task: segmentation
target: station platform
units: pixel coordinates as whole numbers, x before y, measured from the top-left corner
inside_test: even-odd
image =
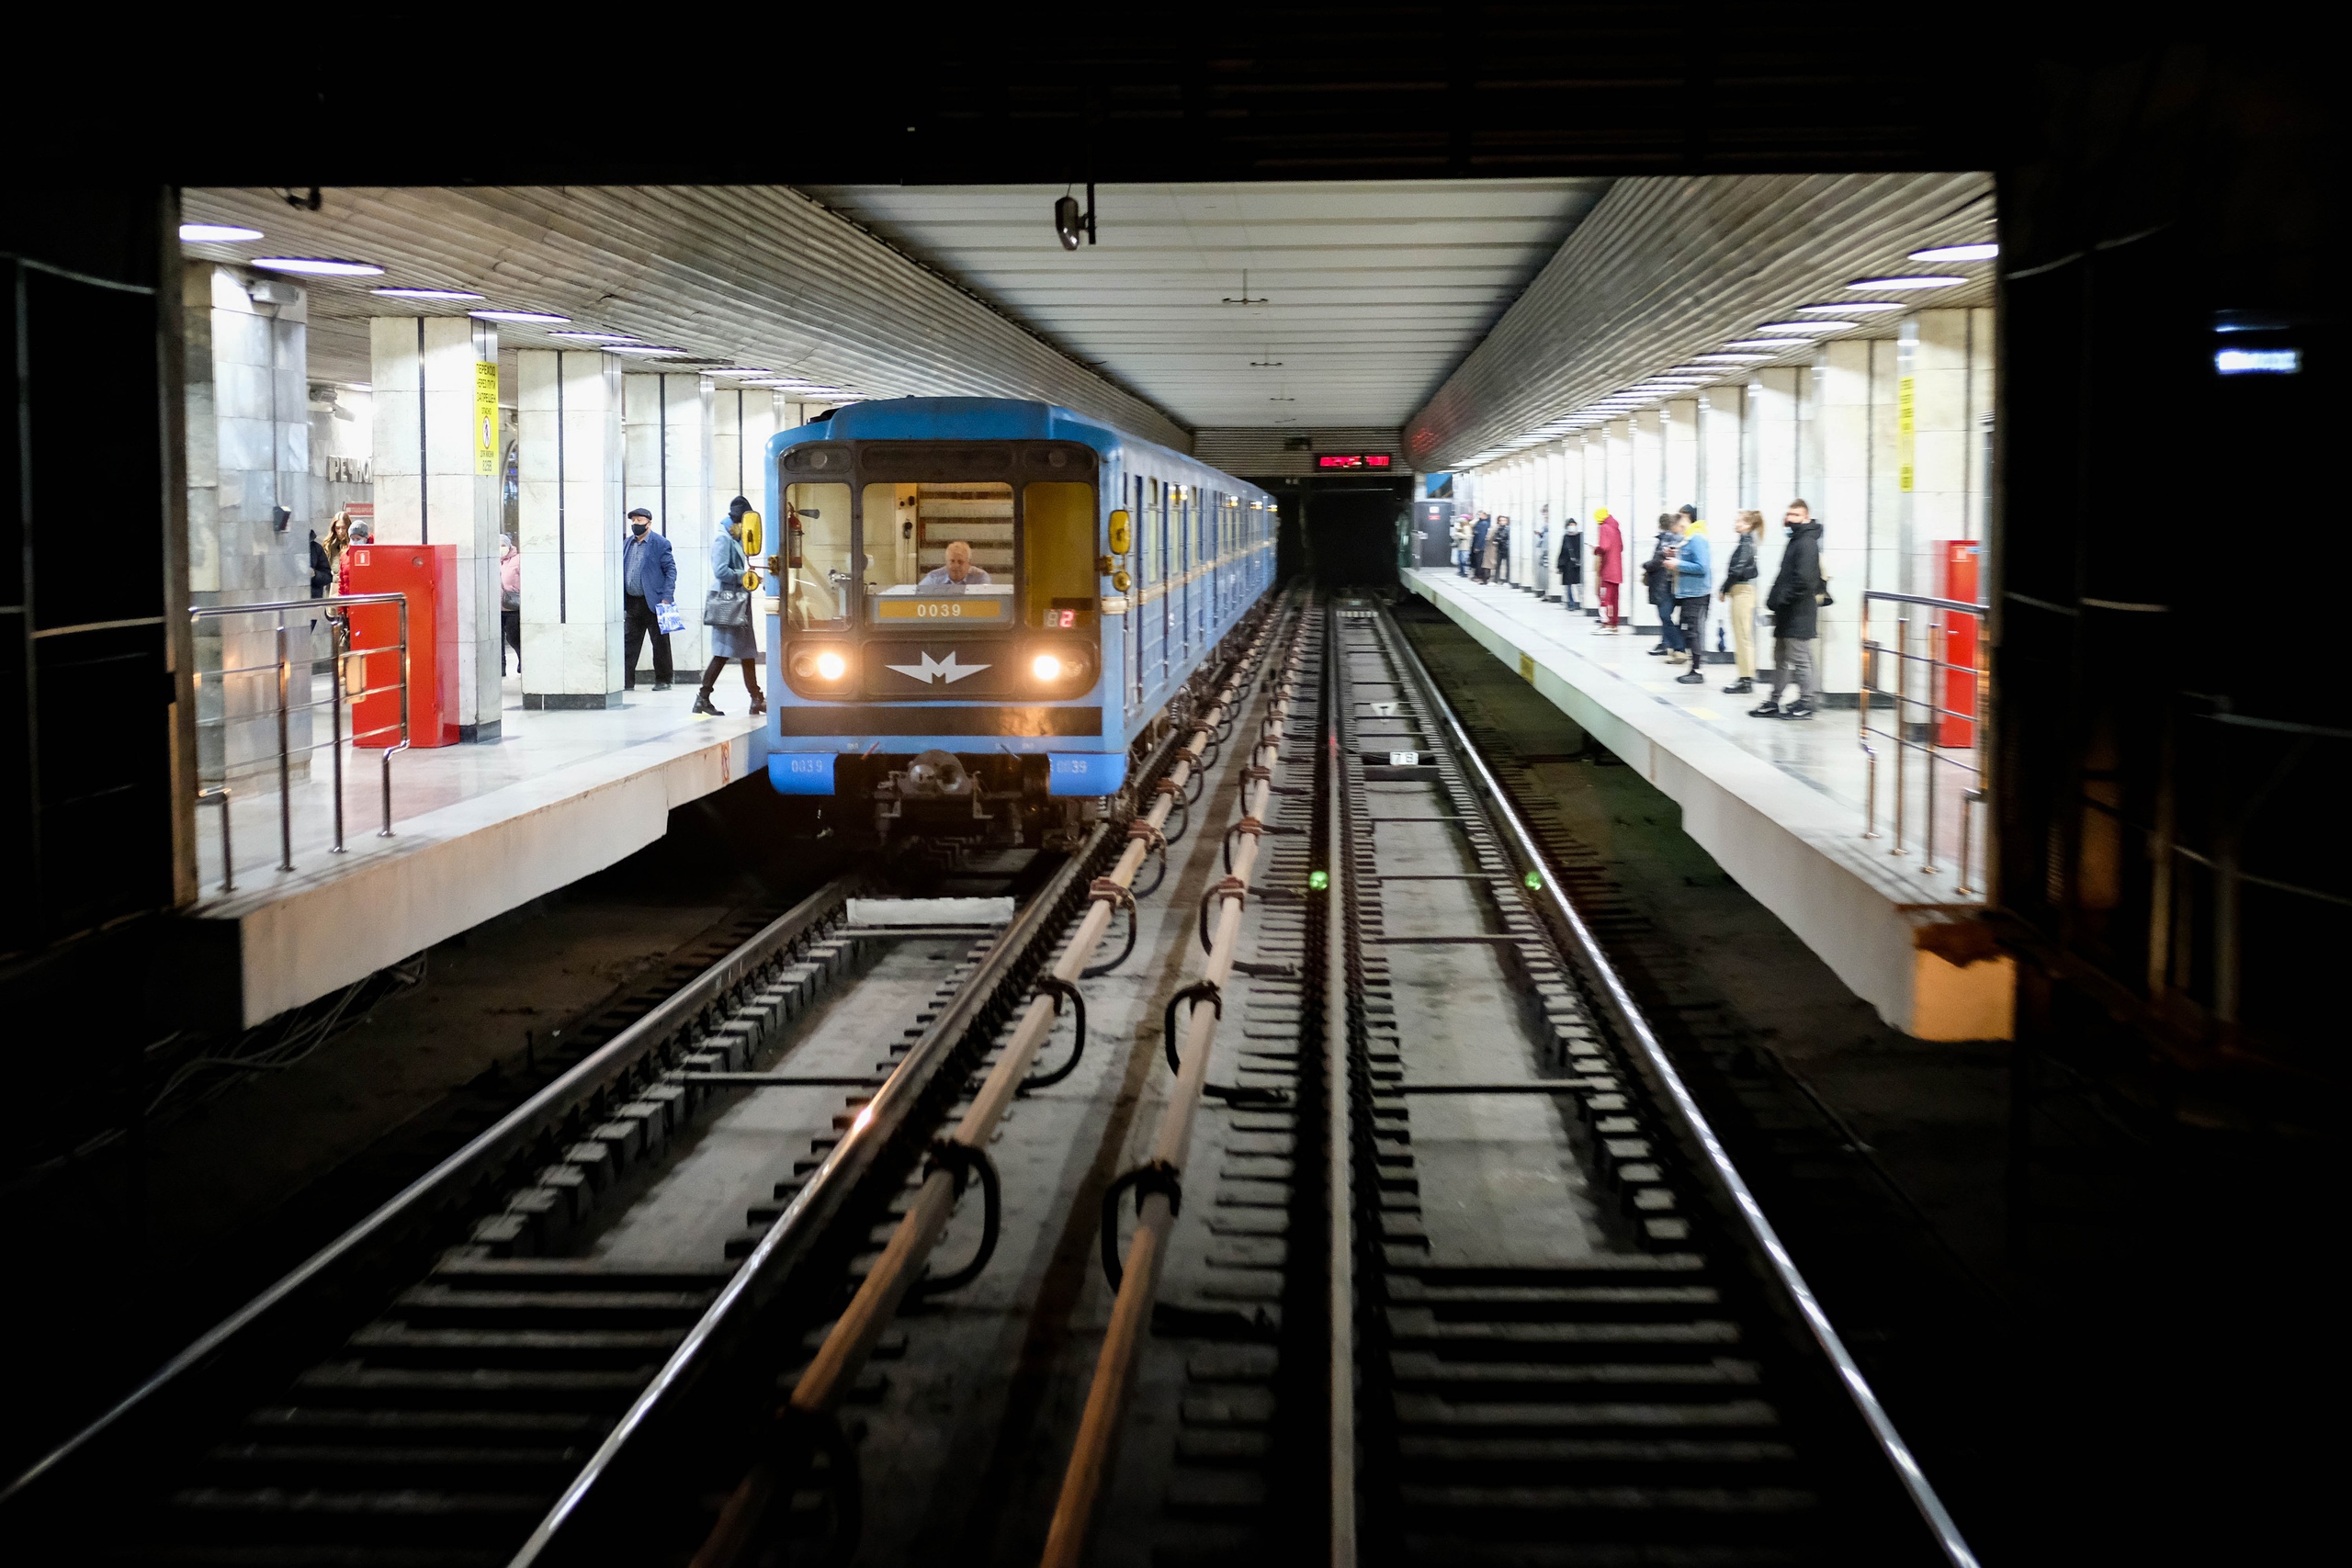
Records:
[[[499,741],[397,752],[391,761],[391,838],[381,837],[380,752],[345,748],[345,853],[332,853],[334,788],[324,753],[291,788],[294,871],[279,871],[279,795],[274,775],[236,784],[232,797],[234,890],[224,894],[218,807],[199,808],[197,819],[201,898],[185,913],[180,982],[193,991],[194,1012],[220,1027],[249,1027],[349,985],[469,928],[609,866],[666,834],[669,812],[765,766],[764,720],[748,716],[742,692],[719,691],[725,718],[692,717],[693,679],[659,694],[641,687],[615,710],[526,710],[518,676],[507,678]]]
[[[1952,855],[1960,841],[1961,791],[1950,769],[1938,784],[1936,871],[1925,870],[1921,840],[1928,798],[1916,756],[1906,781],[1907,852],[1892,853],[1893,763],[1882,751],[1877,839],[1864,837],[1868,766],[1854,709],[1829,708],[1804,723],[1747,716],[1759,698],[1722,694],[1736,674],[1730,664],[1704,664],[1704,685],[1677,684],[1686,670],[1647,654],[1655,636],[1599,634],[1598,620],[1510,585],[1481,585],[1445,568],[1405,570],[1404,582],[1524,678],[1592,737],[1681,807],[1683,829],[1736,883],[1786,925],[1890,1025],[1920,1039],[2007,1039],[2011,1034],[2015,971],[1972,917],[1983,907],[1984,834],[1980,807],[1965,893]]]

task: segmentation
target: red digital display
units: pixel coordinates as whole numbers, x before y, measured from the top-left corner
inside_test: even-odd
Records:
[[[1317,455],[1317,467],[1323,469],[1386,469],[1392,466],[1392,457],[1386,454],[1366,454],[1333,455]]]

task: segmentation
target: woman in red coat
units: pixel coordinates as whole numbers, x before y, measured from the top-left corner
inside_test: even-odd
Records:
[[[1619,629],[1619,595],[1623,575],[1623,541],[1621,526],[1606,506],[1596,509],[1597,544],[1593,553],[1596,562],[1597,603],[1601,614],[1600,632],[1614,632]]]

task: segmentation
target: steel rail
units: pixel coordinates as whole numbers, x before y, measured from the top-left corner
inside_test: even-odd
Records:
[[[1345,671],[1334,616],[1325,628],[1326,873],[1324,943],[1326,957],[1325,1023],[1329,1239],[1327,1314],[1330,1341],[1328,1359],[1329,1562],[1331,1568],[1354,1568],[1357,1559],[1357,1460],[1355,1404],[1353,1152],[1349,961],[1352,922],[1343,917],[1351,906],[1352,878],[1346,849],[1346,783],[1342,726],[1347,708],[1340,688]]]
[[[1108,829],[1099,825],[1088,840],[1004,927],[955,998],[935,1017],[854,1118],[838,1142],[601,1442],[510,1560],[510,1568],[544,1562],[601,1498],[636,1444],[735,1345],[757,1314],[775,1300],[793,1269],[827,1234],[883,1152],[914,1114],[935,1078],[978,1021],[1001,981],[1040,935],[1072,883],[1101,845]]]
[[[1109,1477],[1111,1459],[1173,1226],[1177,1208],[1166,1188],[1138,1189],[1138,1218],[1041,1562],[1047,1568],[1074,1568],[1083,1559],[1095,1509]],[[1220,1010],[1195,1000],[1188,1016],[1176,1083],[1161,1119],[1148,1166],[1180,1181],[1189,1155],[1193,1124],[1202,1100]],[[1243,834],[1221,896],[1215,939],[1203,981],[1221,992],[1231,974],[1249,885],[1261,840],[1255,832]],[[1311,611],[1294,621],[1281,679],[1259,740],[1250,753],[1255,766],[1269,769],[1281,756],[1282,737],[1296,694],[1296,675]],[[1261,820],[1272,791],[1270,776],[1252,779],[1244,816]]]
[[[498,1174],[527,1145],[735,985],[752,969],[842,908],[864,882],[863,873],[839,877],[788,910],[643,1016],[179,1352],[117,1403],[0,1490],[0,1508],[67,1481],[69,1469],[108,1441],[135,1439],[125,1428],[133,1417],[152,1413],[164,1396],[182,1393],[191,1377],[245,1339],[300,1310],[302,1296],[369,1246],[415,1218],[443,1196],[469,1190]]]
[[[1789,1296],[1873,1439],[1931,1534],[1942,1556],[1954,1568],[1979,1568],[1977,1559],[1756,1199],[1598,940],[1563,890],[1536,841],[1413,649],[1384,611],[1378,622],[1383,641],[1402,657],[1430,712],[1441,718],[1467,775],[1475,778],[1493,817],[1507,828],[1527,870],[1541,872],[1542,891],[1566,925],[1621,1025],[1665,1089],[1684,1128],[1702,1153],[1781,1289]]]
[[[819,1418],[834,1415],[940,1239],[961,1195],[961,1173],[934,1164],[880,1256],[801,1375],[786,1403],[794,1414]],[[1145,818],[1149,833],[1130,835],[1114,868],[1097,882],[1087,912],[1048,972],[1055,980],[1075,986],[1114,919],[1120,899],[1102,891],[1105,882],[1124,894],[1131,886],[1225,714],[1238,703],[1255,676],[1276,618],[1269,617],[1217,695],[1190,716],[1191,736],[1166,777],[1173,788],[1159,791]],[[947,1141],[979,1154],[1009,1111],[1058,1012],[1055,998],[1042,993],[1031,998],[1018,1026]],[[692,1568],[726,1568],[752,1549],[784,1472],[776,1460],[763,1457],[739,1483],[692,1562]]]

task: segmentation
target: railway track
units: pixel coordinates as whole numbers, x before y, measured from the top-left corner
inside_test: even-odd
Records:
[[[1540,853],[1378,607],[1292,594],[1244,627],[1176,711],[1130,799],[1071,854],[963,865],[931,890],[998,905],[853,904],[887,887],[853,874],[777,917],[184,1355],[0,1497],[0,1528],[74,1540],[80,1556],[117,1562],[364,1564],[898,1562],[941,1553],[1002,1562],[1965,1562],[1917,1475],[1598,947],[1545,882]]]

